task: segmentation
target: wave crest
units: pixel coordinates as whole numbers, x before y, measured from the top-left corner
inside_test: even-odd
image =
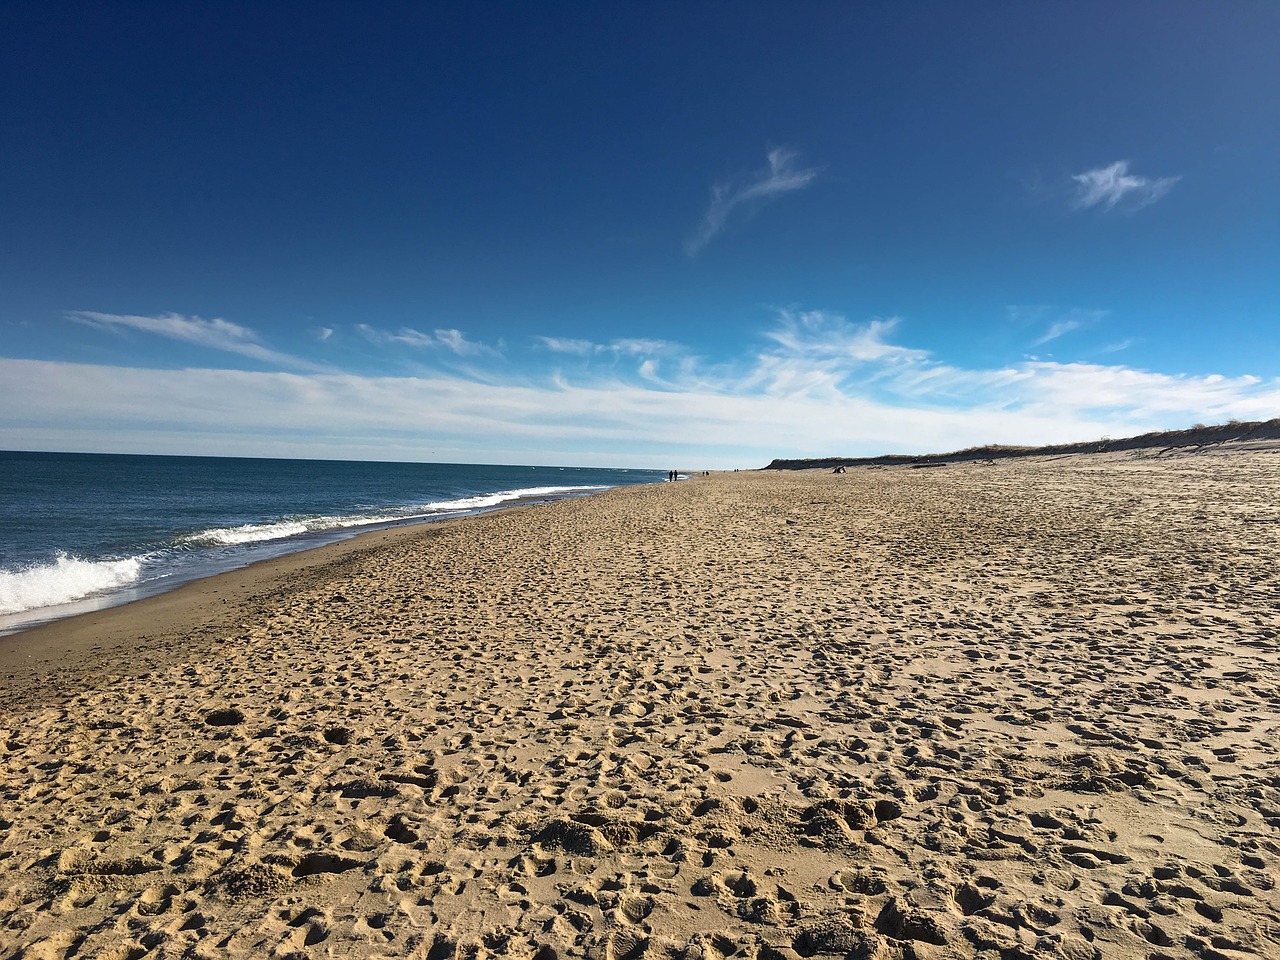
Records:
[[[532,498],[577,492],[607,489],[598,485],[579,485],[577,486],[552,486],[523,488],[501,491],[453,500],[435,502],[423,505],[425,509],[442,512],[448,511],[480,509],[496,506],[509,501],[524,498]]]
[[[310,529],[308,525],[300,521],[283,521],[269,524],[247,524],[235,527],[215,528],[202,531],[185,538],[182,542],[194,544],[218,546],[228,546],[280,539],[304,533]]]
[[[120,588],[136,581],[140,575],[142,564],[139,558],[117,560],[87,561],[60,553],[52,563],[34,565],[18,571],[0,571],[0,614],[11,614],[74,601],[95,593]]]
[[[282,539],[308,533],[405,521],[428,519],[438,514],[469,511],[494,507],[513,500],[607,489],[602,486],[547,486],[515,489],[423,504],[416,507],[383,513],[334,517],[324,516],[284,520],[267,523],[208,529],[182,538],[178,543],[199,546],[233,546]]]

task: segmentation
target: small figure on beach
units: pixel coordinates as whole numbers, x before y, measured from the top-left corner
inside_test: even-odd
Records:
[[[844,465],[838,465],[833,469],[832,474],[846,474],[846,469]]]

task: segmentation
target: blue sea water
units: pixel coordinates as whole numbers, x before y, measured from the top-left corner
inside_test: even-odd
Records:
[[[609,487],[665,480],[662,471],[587,468],[0,452],[0,635],[51,620],[159,593],[195,579],[386,526],[459,516],[515,503],[587,495]]]

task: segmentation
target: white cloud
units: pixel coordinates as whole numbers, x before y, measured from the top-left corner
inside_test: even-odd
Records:
[[[754,368],[747,373],[743,382],[775,396],[799,392],[830,399],[844,395],[849,389],[891,388],[904,377],[918,378],[921,370],[937,366],[927,352],[890,343],[886,338],[899,324],[898,318],[876,319],[864,324],[852,324],[839,314],[820,311],[781,310],[774,328],[764,334],[775,346],[756,357]]]
[[[1073,332],[1099,323],[1109,315],[1109,311],[1103,310],[1078,308],[1062,311],[1048,305],[1009,305],[1006,309],[1009,320],[1019,327],[1037,326],[1043,328],[1043,333],[1030,342],[1030,347],[1037,347]]]
[[[1108,210],[1121,205],[1124,209],[1134,210],[1151,205],[1166,195],[1181,178],[1175,177],[1151,178],[1128,174],[1129,164],[1125,159],[1104,167],[1073,175],[1072,179],[1076,184],[1075,207],[1082,209],[1101,207]]]
[[[1102,310],[1093,310],[1075,309],[1066,312],[1053,320],[1043,334],[1032,342],[1031,347],[1040,346],[1077,330],[1083,329],[1100,322],[1108,315],[1108,311]]]
[[[797,311],[785,309],[780,311],[777,326],[764,334],[790,353],[809,356],[826,356],[840,360],[862,362],[908,363],[923,361],[929,355],[925,352],[888,343],[885,338],[899,325],[899,318],[876,319],[861,325],[850,323],[840,315],[822,311]]]
[[[1130,337],[1116,342],[1111,343],[1099,348],[1099,352],[1104,353],[1111,353],[1120,352],[1130,348],[1137,342],[1135,338]]]
[[[619,338],[606,343],[597,343],[590,340],[539,336],[534,338],[535,342],[554,353],[588,357],[598,355],[629,356],[648,356],[656,354],[684,352],[682,347],[669,341],[647,338]]]
[[[1056,321],[1052,323],[1045,333],[1032,342],[1032,346],[1039,346],[1056,339],[1081,327],[1081,320],[1070,318]]]
[[[777,197],[809,186],[818,175],[818,169],[796,169],[797,154],[781,148],[768,151],[768,168],[758,172],[742,184],[718,183],[713,187],[710,205],[699,226],[685,244],[685,251],[690,256],[694,256],[725,228],[731,215],[739,208],[746,215],[750,215],[762,204]]]
[[[580,356],[588,356],[600,350],[601,346],[589,340],[540,336],[535,338],[535,342],[540,342],[544,347],[554,353],[570,354]]]
[[[607,348],[618,354],[646,356],[680,349],[675,345],[666,341],[646,338],[624,338],[611,341]]]
[[[450,328],[433,330],[434,337],[439,345],[460,356],[476,356],[491,353],[500,353],[500,349],[469,340],[458,330]]]
[[[355,328],[370,342],[381,345],[392,344],[402,344],[417,348],[441,349],[463,357],[480,357],[501,355],[500,348],[467,339],[459,330],[450,328],[437,328],[428,334],[409,327],[402,327],[394,333],[362,323]]]
[[[373,377],[333,372],[298,373],[208,369],[160,370],[0,358],[0,449],[7,448],[472,461],[641,465],[759,466],[776,456],[814,456],[936,451],[992,442],[1029,444],[1080,440],[1232,419],[1265,419],[1280,409],[1280,382],[1248,377],[1167,374],[1118,365],[1030,360],[1003,367],[964,369],[894,341],[902,322],[891,318],[856,324],[828,311],[781,311],[762,351],[729,364],[709,365],[676,343],[635,339],[599,347],[619,362],[593,365],[585,354],[576,369],[512,372],[504,361],[487,379],[462,372]],[[445,349],[450,338],[428,337]]]
[[[73,321],[98,328],[118,331],[131,329],[197,345],[238,354],[269,363],[304,369],[319,369],[315,364],[269,348],[263,345],[256,334],[250,329],[219,318],[208,320],[174,314],[155,316],[118,315],[91,311],[73,311],[66,314]]]
[[[1220,422],[1230,419],[1267,419],[1280,407],[1280,382],[1265,383],[1253,375],[1230,378],[1214,374],[1198,376],[1161,374],[1122,366],[1081,363],[1064,364],[1033,362],[1026,365],[1030,378],[1025,403],[1047,411],[1056,407],[1097,416],[1118,416],[1133,422],[1189,426],[1193,421]]]
[[[563,378],[540,386],[485,384],[453,377],[361,377],[343,374],[295,374],[216,370],[171,371],[0,359],[0,446],[180,453],[203,451],[245,455],[351,456],[378,459],[438,459],[443,451],[461,461],[600,463],[662,466],[674,458],[709,466],[758,466],[775,457],[935,451],[989,442],[1065,442],[1208,420],[1259,418],[1280,405],[1280,385],[1244,378],[1176,377],[1097,365],[1034,363],[998,374],[999,391],[973,390],[962,407],[943,407],[932,392],[909,403],[888,403],[850,393],[827,394],[808,383],[774,394],[663,388],[605,380],[577,385]]]

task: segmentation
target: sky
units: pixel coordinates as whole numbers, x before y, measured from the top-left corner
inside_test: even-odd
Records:
[[[687,468],[760,467],[774,458],[940,452],[985,443],[1043,444],[1280,415],[1280,4],[1261,2],[760,2],[480,3],[6,2],[0,5],[0,449]]]

